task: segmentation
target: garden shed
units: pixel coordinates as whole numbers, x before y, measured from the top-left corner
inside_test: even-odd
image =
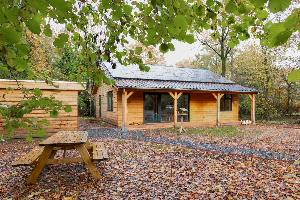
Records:
[[[185,126],[192,126],[235,123],[239,122],[238,112],[239,98],[239,94],[247,94],[250,98],[252,102],[251,111],[251,121],[255,122],[255,95],[259,92],[257,90],[239,85],[229,80],[206,69],[185,68],[173,66],[146,65],[150,67],[149,72],[141,72],[138,65],[132,65],[124,66],[117,62],[115,66],[108,62],[102,62],[99,67],[105,71],[107,77],[115,81],[113,85],[107,85],[103,84],[100,88],[95,87],[93,91],[96,99],[96,117],[115,125],[125,130],[132,125],[145,125],[165,127],[170,127],[170,125],[180,125],[180,117],[177,112],[179,108],[183,108],[187,110],[187,115],[184,116],[183,122]]]
[[[45,97],[54,96],[56,100],[62,101],[63,105],[68,105],[72,107],[72,111],[68,113],[62,110],[59,114],[57,118],[51,118],[49,114],[44,112],[46,111],[39,109],[33,110],[31,113],[26,115],[26,117],[37,117],[40,119],[46,119],[50,121],[50,126],[44,126],[44,130],[46,130],[46,136],[49,136],[62,130],[78,130],[78,94],[85,89],[81,84],[76,82],[72,82],[54,81],[53,84],[59,87],[55,87],[46,83],[45,81],[21,80],[12,80],[0,79],[0,104],[9,106],[10,105],[16,105],[25,98],[23,93],[20,90],[20,88],[24,88],[29,89],[39,88]],[[16,132],[13,136],[13,138],[25,138],[28,134],[25,129],[20,129],[16,130]],[[0,132],[4,132],[4,127],[3,120],[0,115]],[[7,88],[12,88],[15,90],[7,90]]]

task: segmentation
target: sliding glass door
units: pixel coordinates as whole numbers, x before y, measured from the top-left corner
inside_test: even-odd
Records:
[[[173,104],[174,106],[174,101],[172,97],[168,94],[162,93],[163,94],[155,93],[145,93],[144,96],[144,121],[145,123],[154,122],[154,123],[161,122],[173,122],[174,120],[174,109]]]

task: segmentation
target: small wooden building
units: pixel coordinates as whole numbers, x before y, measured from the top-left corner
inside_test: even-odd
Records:
[[[115,80],[115,85],[104,85],[99,88],[95,87],[93,92],[96,97],[96,117],[122,128],[125,130],[128,125],[137,124],[169,125],[171,124],[180,125],[180,118],[177,114],[179,108],[186,108],[188,113],[184,118],[184,126],[194,126],[208,124],[217,124],[237,122],[239,119],[238,114],[239,94],[248,94],[252,100],[251,121],[255,122],[255,96],[258,92],[257,90],[241,86],[214,73],[208,70],[166,66],[150,65],[150,72],[141,72],[138,65],[123,66],[117,62],[116,69],[113,69],[111,63],[107,62],[102,62],[99,67],[106,72],[108,78]]]
[[[63,110],[59,112],[58,118],[51,118],[50,115],[45,113],[45,111],[40,109],[34,110],[29,114],[25,115],[27,117],[37,117],[40,119],[45,119],[49,120],[51,124],[48,126],[44,126],[47,136],[49,136],[61,130],[78,130],[78,93],[84,90],[83,86],[80,84],[75,82],[71,82],[55,81],[53,85],[58,85],[58,89],[44,82],[46,81],[19,80],[18,81],[10,80],[0,79],[0,103],[7,106],[12,105],[16,105],[24,98],[24,94],[19,90],[21,86],[22,87],[29,89],[39,88],[42,92],[44,97],[49,97],[53,95],[57,101],[58,100],[62,101],[63,105],[70,105],[72,108],[72,112],[67,113]],[[23,138],[29,135],[28,134],[25,129],[18,129],[12,138]],[[0,134],[4,133],[5,135],[3,120],[0,115]],[[15,89],[9,91],[5,90],[10,87]]]

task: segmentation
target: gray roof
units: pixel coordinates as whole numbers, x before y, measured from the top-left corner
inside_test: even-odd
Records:
[[[240,92],[246,93],[248,92],[253,93],[257,93],[257,90],[242,86],[235,83],[227,79],[208,70],[204,69],[187,68],[171,66],[146,65],[150,67],[149,72],[141,72],[138,65],[132,65],[124,66],[119,63],[116,63],[116,69],[113,69],[111,64],[108,62],[102,62],[101,67],[105,72],[108,78],[115,80],[115,85],[119,88],[151,89],[160,89],[183,90],[217,91]]]

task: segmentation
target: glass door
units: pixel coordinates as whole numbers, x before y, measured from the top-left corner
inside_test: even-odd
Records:
[[[159,116],[158,109],[158,95],[156,94],[145,94],[144,101],[144,121],[147,122],[157,122],[159,121],[158,116]]]
[[[145,123],[154,122],[154,123],[161,122],[173,122],[174,120],[174,107],[173,109],[174,102],[173,98],[168,94],[149,93],[145,93],[144,98],[144,121]]]
[[[160,107],[161,112],[160,120],[161,118],[160,122],[173,122],[174,120],[174,99],[168,94],[161,94],[160,103]]]

